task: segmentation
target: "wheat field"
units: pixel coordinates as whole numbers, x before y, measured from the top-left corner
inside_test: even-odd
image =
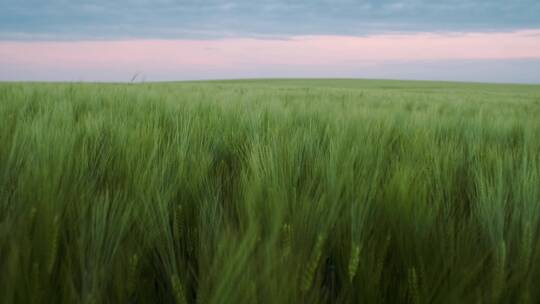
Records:
[[[540,116],[540,86],[460,83],[351,80],[248,80],[234,81],[128,84],[30,83],[0,83],[0,303],[456,303],[540,303]]]

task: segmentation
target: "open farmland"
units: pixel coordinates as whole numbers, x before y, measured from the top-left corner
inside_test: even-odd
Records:
[[[0,83],[0,303],[536,303],[540,302],[540,114],[540,86],[355,80],[254,80],[233,81],[130,84],[70,84]]]

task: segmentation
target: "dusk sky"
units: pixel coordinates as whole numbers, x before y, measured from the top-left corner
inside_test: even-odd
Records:
[[[236,78],[303,77],[378,78],[540,83],[540,0],[457,0],[439,1],[417,0],[352,1],[348,0],[306,1],[219,1],[126,0],[114,1],[58,1],[0,0],[0,80],[73,81],[128,81],[136,74],[147,81]]]

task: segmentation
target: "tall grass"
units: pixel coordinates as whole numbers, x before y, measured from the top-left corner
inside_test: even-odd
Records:
[[[540,299],[540,242],[540,88],[532,86],[505,86],[428,83],[325,81],[270,81],[126,85],[68,84],[0,84],[0,302],[5,303],[538,303]]]

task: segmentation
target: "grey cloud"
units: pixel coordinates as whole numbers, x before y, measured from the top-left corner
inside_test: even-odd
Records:
[[[0,0],[0,39],[46,39],[51,36],[60,39],[111,39],[134,38],[215,38],[233,36],[252,36],[256,37],[327,34],[360,35],[384,32],[409,31],[451,32],[470,31],[501,31],[540,27],[540,3],[535,0],[475,0],[471,1],[459,0],[438,1],[420,0],[406,0],[358,1],[342,0],[288,1],[284,0],[238,1],[209,0],[205,1],[139,0],[105,1],[25,0]]]

